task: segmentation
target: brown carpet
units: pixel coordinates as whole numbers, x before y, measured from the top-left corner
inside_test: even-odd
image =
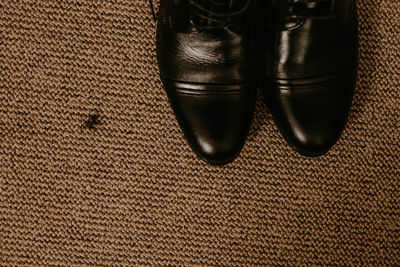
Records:
[[[357,264],[380,265],[399,265],[400,258],[400,0],[360,0],[360,69],[358,86],[348,126],[341,140],[328,155],[317,159],[307,159],[293,152],[284,142],[264,104],[259,100],[255,121],[243,153],[234,163],[224,167],[211,167],[198,160],[184,141],[159,80],[154,47],[155,26],[146,0],[0,0],[0,265],[57,265],[148,266],[217,265],[344,265]]]

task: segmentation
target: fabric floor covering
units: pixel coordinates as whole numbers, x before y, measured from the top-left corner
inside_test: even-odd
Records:
[[[400,0],[362,0],[358,1],[360,18],[360,68],[358,84],[348,125],[340,141],[328,155],[315,159],[307,159],[297,154],[286,145],[260,95],[253,125],[244,150],[236,162],[224,167],[208,166],[196,158],[183,138],[160,82],[155,57],[155,27],[147,0],[42,0],[0,0],[0,265],[57,266],[94,265],[100,266],[265,265],[346,265],[355,264],[378,265],[398,265],[400,257]]]

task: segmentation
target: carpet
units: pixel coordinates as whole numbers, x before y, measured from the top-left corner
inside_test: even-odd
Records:
[[[146,0],[41,0],[1,0],[0,5],[0,266],[70,266],[85,265],[108,266],[196,266],[309,265],[399,265],[400,258],[400,0],[359,0],[360,30],[360,68],[356,93],[348,125],[340,141],[325,157],[310,159],[298,155],[284,142],[259,94],[254,123],[244,150],[236,162],[224,167],[211,167],[197,159],[183,138],[160,82],[155,55],[155,24]]]

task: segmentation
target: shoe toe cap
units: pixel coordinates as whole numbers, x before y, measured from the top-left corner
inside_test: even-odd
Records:
[[[189,144],[195,153],[202,159],[208,163],[214,165],[224,165],[234,160],[240,152],[245,142],[252,119],[255,104],[256,84],[226,85],[206,85],[180,84],[164,81],[168,96],[172,107],[182,130]]]
[[[270,83],[271,88],[270,92],[267,96],[270,107],[277,124],[280,130],[288,143],[297,151],[305,156],[314,157],[323,155],[333,147],[340,137],[342,133],[346,123],[352,100],[354,85],[354,77],[349,75],[344,77],[326,80],[321,82],[298,85],[284,85],[275,83]]]

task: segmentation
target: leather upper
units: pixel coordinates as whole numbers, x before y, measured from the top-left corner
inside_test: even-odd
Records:
[[[358,54],[357,47],[358,43],[357,34],[356,9],[353,1],[347,0],[321,0],[307,1],[281,0],[270,7],[273,14],[268,36],[269,38],[266,43],[266,60],[265,64],[266,76],[284,79],[308,78],[329,75],[346,72],[353,72],[357,65],[357,58]]]
[[[256,98],[257,74],[256,58],[257,54],[255,38],[255,18],[252,13],[253,0],[161,0],[157,31],[157,51],[160,74],[172,108],[183,132],[193,151],[202,159],[211,164],[218,165],[229,163],[237,157],[243,146],[252,120]]]
[[[237,5],[229,10],[218,11],[219,4],[209,6],[205,4],[219,1],[179,0],[171,1],[165,0],[161,3],[157,34],[158,59],[161,77],[165,79],[201,83],[210,83],[225,84],[246,82],[255,80],[256,76],[254,63],[256,56],[255,42],[254,17],[250,12],[252,7],[247,6],[253,1],[245,0],[236,1]],[[213,16],[207,13],[211,17],[210,21],[206,20],[204,12],[198,11],[199,7],[210,10],[220,16]],[[224,0],[218,2],[230,2]]]
[[[278,127],[288,143],[300,153],[306,156],[319,156],[327,152],[338,140],[345,126],[349,112],[355,87],[358,51],[357,36],[357,17],[355,1],[349,0],[280,0],[271,4],[271,19],[267,26],[266,34],[270,39],[265,40],[265,73],[262,85],[266,100]]]

